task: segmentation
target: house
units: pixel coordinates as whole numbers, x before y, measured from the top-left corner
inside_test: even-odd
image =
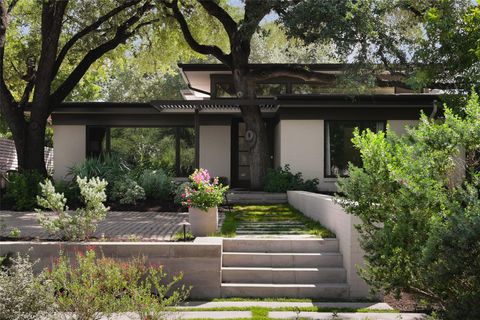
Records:
[[[90,102],[67,102],[55,107],[52,116],[54,132],[54,178],[64,180],[70,167],[88,157],[97,156],[109,150],[122,149],[127,155],[126,144],[117,138],[128,135],[127,129],[156,128],[169,135],[173,150],[170,154],[172,169],[178,176],[185,176],[192,167],[207,167],[213,175],[227,177],[233,187],[249,188],[249,176],[248,151],[245,147],[245,127],[240,114],[239,105],[240,101],[231,94],[232,82],[231,72],[224,65],[212,64],[180,64],[181,73],[189,89],[182,90],[183,100],[163,100],[140,103]],[[256,104],[260,105],[268,132],[270,165],[276,167],[289,164],[293,172],[302,172],[305,178],[318,178],[320,191],[335,191],[335,183],[337,175],[346,175],[348,161],[359,163],[359,154],[352,146],[351,139],[353,128],[381,130],[387,127],[398,133],[404,132],[406,125],[415,125],[422,111],[428,115],[435,112],[437,95],[430,93],[415,93],[394,87],[373,88],[369,94],[353,95],[341,92],[338,88],[286,78],[278,78],[258,84]],[[345,66],[340,64],[319,64],[309,66],[314,70],[335,74],[340,74]],[[140,148],[141,142],[136,142],[135,146]]]

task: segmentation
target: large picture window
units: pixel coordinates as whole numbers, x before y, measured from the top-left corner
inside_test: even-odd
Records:
[[[359,151],[354,146],[352,141],[354,129],[357,128],[361,131],[369,129],[375,132],[385,129],[385,121],[325,121],[325,177],[348,176],[348,164],[351,163],[357,166],[361,166],[361,159]]]
[[[119,156],[132,168],[158,169],[162,169],[176,176],[181,177],[187,176],[194,170],[195,154],[195,148],[194,129],[187,127],[89,127],[87,133],[88,142],[87,153],[88,157],[97,157],[106,152]]]

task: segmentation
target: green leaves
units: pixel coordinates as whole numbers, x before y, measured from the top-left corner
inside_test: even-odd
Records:
[[[359,217],[363,223],[357,227],[361,236],[361,246],[365,250],[367,263],[361,274],[375,288],[391,292],[409,291],[442,307],[447,319],[477,319],[480,314],[480,310],[475,304],[480,298],[479,256],[480,244],[480,175],[479,171],[480,133],[479,103],[477,94],[472,93],[461,117],[445,106],[444,121],[430,119],[423,115],[417,127],[408,129],[404,136],[398,136],[391,132],[356,132],[352,141],[361,153],[363,164],[361,168],[350,166],[350,176],[339,180],[340,203],[346,211]]]

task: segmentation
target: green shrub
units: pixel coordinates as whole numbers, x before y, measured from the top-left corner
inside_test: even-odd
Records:
[[[352,140],[361,153],[363,168],[349,166],[350,177],[338,180],[339,190],[343,194],[338,200],[346,212],[359,216],[361,223],[358,228],[361,237],[360,243],[365,252],[366,263],[361,273],[362,277],[375,288],[390,293],[409,292],[439,308],[444,319],[480,319],[480,190],[480,173],[478,167],[480,160],[480,106],[477,94],[473,94],[460,117],[446,106],[443,121],[430,119],[423,115],[417,128],[410,128],[404,136],[399,137],[391,131],[375,133],[368,131],[361,133],[356,131]]]
[[[160,170],[146,170],[139,175],[138,181],[139,185],[144,189],[146,197],[149,199],[162,200],[169,200],[172,198],[173,184],[173,178],[165,173],[164,171],[159,169]]]
[[[5,195],[5,200],[12,209],[20,211],[29,211],[33,210],[36,204],[36,197],[39,193],[39,183],[44,180],[44,177],[36,171],[26,171],[22,172],[12,172],[8,174],[8,183]]]
[[[288,164],[283,167],[285,168],[269,169],[267,172],[264,182],[264,191],[269,192],[285,192],[289,190],[297,190],[313,192],[318,192],[318,187],[319,181],[317,178],[309,180],[304,180],[300,172],[294,174],[290,171],[290,167]]]
[[[0,319],[7,320],[25,320],[46,319],[52,312],[54,304],[54,289],[52,281],[48,280],[43,273],[38,276],[34,276],[33,267],[35,265],[30,262],[28,257],[17,256],[11,259],[9,268],[0,267]]]
[[[101,314],[107,317],[115,312],[126,312],[135,313],[139,319],[165,319],[165,311],[167,307],[177,305],[188,297],[189,290],[183,286],[173,291],[173,287],[181,280],[182,276],[175,276],[170,283],[165,281],[166,276],[161,267],[146,266],[145,259],[138,258],[125,262],[119,262],[106,258],[97,258],[94,250],[88,250],[85,255],[77,253],[75,263],[71,263],[67,256],[62,256],[49,274],[49,278],[53,282],[55,291],[59,293],[56,300],[59,311],[74,314],[76,319],[98,319]]]
[[[64,194],[64,195],[67,200],[67,202],[71,208],[76,208],[82,205],[82,199],[78,185],[72,181],[60,180],[56,181],[54,181],[54,184],[56,192],[59,193]]]
[[[69,174],[75,179],[76,177],[89,178],[97,177],[108,182],[108,184],[106,192],[109,200],[112,200],[112,190],[116,181],[120,181],[130,173],[130,169],[124,161],[117,155],[106,154],[96,158],[90,158],[81,163],[76,165],[70,169]]]
[[[98,178],[92,178],[90,179],[77,177],[77,183],[79,187],[81,195],[85,204],[85,208],[78,208],[73,214],[66,205],[67,201],[63,194],[57,193],[51,181],[47,180],[40,184],[41,188],[41,196],[37,196],[38,205],[45,209],[52,210],[47,212],[37,209],[37,217],[39,224],[51,234],[55,235],[62,239],[69,240],[84,240],[90,237],[96,229],[97,223],[105,218],[109,208],[104,206],[106,199],[105,191],[107,182]]]
[[[112,200],[118,200],[120,204],[125,204],[136,205],[138,201],[145,200],[146,196],[145,191],[138,183],[129,177],[125,177],[122,181],[116,181],[112,191]]]

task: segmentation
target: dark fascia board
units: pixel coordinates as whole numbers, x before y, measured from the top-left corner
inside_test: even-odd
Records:
[[[310,107],[314,108],[339,107],[397,107],[414,108],[427,105],[431,106],[436,101],[440,101],[440,96],[433,94],[394,94],[360,95],[323,94],[321,95],[285,95],[279,96],[275,99],[258,99],[248,102],[248,104],[255,104],[272,107],[277,106],[281,108]],[[160,100],[149,103],[127,102],[66,102],[54,107],[53,114],[158,114],[163,108],[177,110],[194,109],[195,107],[214,110],[216,106],[223,107],[237,107],[246,102],[238,99],[216,99],[212,100]]]
[[[420,105],[431,105],[440,99],[440,96],[436,94],[421,94],[385,94],[363,95],[328,94],[310,95],[282,95],[277,97],[277,102],[280,108],[283,107],[291,107],[295,106],[302,107],[317,107],[317,108],[334,106],[341,107],[353,107],[357,106],[360,107],[364,106],[375,107],[417,107]]]

